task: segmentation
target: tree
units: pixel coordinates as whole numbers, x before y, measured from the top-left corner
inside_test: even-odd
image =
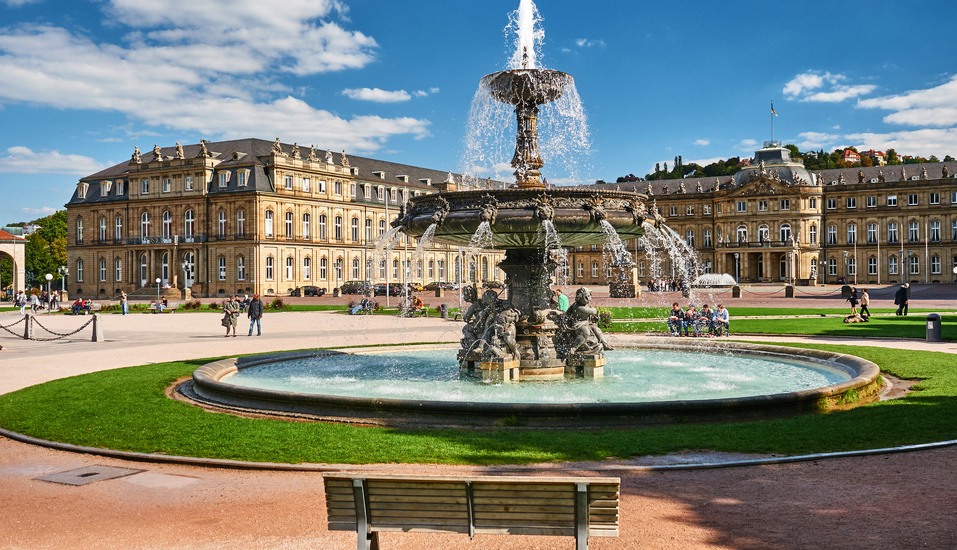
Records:
[[[12,260],[8,255],[0,256],[0,288],[6,288],[12,285],[13,279],[13,265]]]
[[[801,154],[797,146],[792,144],[786,144],[784,147],[790,151],[792,159],[800,158]]]
[[[56,275],[56,268],[60,267],[54,263],[50,254],[50,245],[38,231],[28,236],[25,246],[25,271],[26,281],[30,286],[42,287],[45,282],[45,275],[48,273]]]

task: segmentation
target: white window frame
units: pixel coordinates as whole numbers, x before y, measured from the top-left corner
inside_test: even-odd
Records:
[[[788,199],[781,199],[779,204],[780,210],[784,211],[789,210],[790,210],[790,200]]]
[[[894,207],[898,206],[897,196],[896,194],[894,195],[888,195],[886,201],[886,206],[890,207]]]
[[[226,281],[226,259],[223,255],[218,258],[218,281]]]
[[[866,207],[869,208],[876,208],[877,206],[877,197],[875,196],[870,196],[866,197]]]
[[[163,193],[167,193],[171,192],[171,179],[169,178],[163,178],[162,181],[162,191]]]
[[[303,260],[303,279],[309,281],[307,280],[311,280],[311,258],[306,256]]]
[[[274,214],[273,210],[266,210],[264,214],[264,229],[266,238],[274,238]]]
[[[237,259],[237,277],[236,277],[238,281],[245,281],[245,260],[244,256],[238,256]]]
[[[115,277],[114,278],[115,282],[122,282],[122,259],[116,258],[114,262],[114,268],[115,274],[114,272]]]
[[[746,206],[747,202],[745,201],[737,201],[737,212],[746,212]]]
[[[767,200],[759,200],[758,203],[758,210],[759,212],[763,211],[767,211],[768,207],[768,203]]]
[[[888,258],[888,275],[898,275],[898,266],[899,264],[897,256],[891,254]]]
[[[908,194],[908,206],[919,206],[919,195],[917,194]]]
[[[185,176],[184,181],[184,186],[186,191],[190,191],[193,190],[193,176]]]
[[[287,256],[286,261],[286,271],[285,269],[286,280],[290,281],[294,279],[294,258],[291,256]]]

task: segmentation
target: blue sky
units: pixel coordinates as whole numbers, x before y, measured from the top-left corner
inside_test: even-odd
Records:
[[[32,219],[63,207],[80,177],[129,158],[134,148],[243,137],[275,139],[443,170],[461,170],[469,107],[481,76],[505,68],[514,49],[504,29],[520,0],[472,2],[423,1],[251,0],[0,0],[0,224]],[[679,154],[687,162],[748,155],[770,135],[770,100],[778,113],[774,137],[806,149],[845,146],[898,150],[901,154],[957,155],[957,4],[952,1],[876,1],[864,4],[687,1],[611,1],[591,3],[539,0],[543,28],[542,65],[574,75],[591,133],[581,181],[612,180],[628,173],[642,175]],[[547,159],[543,172],[551,183],[573,183],[557,159]]]

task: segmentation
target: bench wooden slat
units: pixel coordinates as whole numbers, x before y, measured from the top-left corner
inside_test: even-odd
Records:
[[[555,513],[574,513],[574,507],[563,506],[541,505],[513,505],[509,504],[501,505],[480,505],[476,504],[475,509],[476,513],[483,512],[499,512],[503,513],[512,512],[532,512]]]
[[[389,510],[413,512],[422,511],[453,511],[467,513],[467,503],[452,504],[418,503],[411,503],[403,502],[399,503],[387,502],[383,502],[375,505],[375,510]]]
[[[566,513],[526,512],[476,512],[475,517],[476,523],[500,519],[506,519],[515,523],[523,522],[534,523],[538,521],[554,522],[562,524],[574,523],[575,518],[574,509]]]
[[[531,482],[521,483],[509,483],[507,484],[483,481],[472,484],[473,490],[478,491],[484,490],[510,492],[542,491],[555,492],[574,492],[576,484],[567,482],[558,484],[544,484]]]
[[[438,497],[443,496],[448,496],[452,497],[464,494],[464,484],[461,488],[455,489],[428,489],[406,488],[388,488],[370,487],[368,493],[371,496],[406,496],[411,495],[434,496]]]
[[[554,491],[543,491],[533,490],[521,491],[513,489],[498,491],[475,487],[473,485],[473,494],[476,500],[493,497],[494,498],[512,498],[516,499],[527,498],[546,498],[558,500],[566,500],[574,504],[575,490],[565,490],[560,492]]]
[[[373,520],[396,517],[399,518],[408,518],[412,519],[421,518],[425,518],[430,521],[436,519],[468,519],[467,510],[429,510],[427,516],[423,516],[420,511],[398,510],[383,510],[376,508],[371,511],[371,516]]]
[[[411,482],[389,481],[383,481],[372,479],[368,481],[369,490],[382,488],[419,489],[448,489],[463,490],[465,486],[464,482],[455,483],[451,482]]]
[[[459,497],[443,497],[415,496],[389,495],[381,496],[369,496],[370,503],[375,502],[397,502],[420,503],[462,504],[463,505],[467,504],[463,489],[463,496]]]

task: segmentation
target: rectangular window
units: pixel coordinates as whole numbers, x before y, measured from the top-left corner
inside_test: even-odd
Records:
[[[690,205],[686,206],[686,216],[694,216],[695,207],[693,205]]]
[[[303,259],[303,280],[311,280],[311,259],[307,257]]]
[[[888,222],[888,244],[898,243],[898,227],[897,223],[893,222]]]
[[[240,256],[237,260],[237,280],[241,281],[245,280],[245,261],[244,257]]]
[[[219,188],[226,188],[228,180],[225,172],[221,172],[219,175]]]
[[[678,208],[675,206],[671,206],[669,210],[669,216],[672,217],[676,217],[677,215]]]
[[[162,183],[162,192],[167,193],[171,191],[171,186],[170,179],[168,178],[163,178]]]
[[[318,183],[318,192],[323,193],[327,192],[326,191],[326,181],[324,180],[319,180]]]
[[[780,210],[789,210],[790,208],[790,200],[788,199],[783,199],[781,200],[780,201]]]
[[[847,228],[847,244],[856,244],[856,225],[849,225]]]
[[[241,170],[237,172],[237,186],[240,187],[244,187],[246,186],[246,182],[247,172],[243,170]]]
[[[287,190],[293,190],[293,177],[290,175],[285,175],[284,178],[284,188]]]
[[[836,205],[836,199],[834,198],[828,198],[826,201],[826,207],[828,210],[832,210],[837,208]]]
[[[711,215],[711,206],[710,204],[706,204],[704,205],[703,206],[703,214],[706,215]]]
[[[852,276],[856,275],[856,259],[852,257],[851,257],[847,259],[848,275]]]
[[[835,258],[832,258],[828,259],[828,275],[837,275],[837,261]]]
[[[596,262],[592,262],[591,267],[591,277],[595,279],[598,275],[598,263]]]
[[[952,222],[952,241],[957,241],[957,220],[953,221]]]
[[[746,212],[746,202],[744,201],[737,201],[737,212]]]
[[[218,280],[222,281],[226,281],[226,260],[223,256],[218,259]]]
[[[898,260],[896,256],[890,256],[888,259],[888,272],[890,275],[894,275],[898,274]]]
[[[912,256],[909,261],[910,267],[910,275],[917,275],[920,273],[919,260],[919,256]]]
[[[871,208],[876,207],[877,205],[877,197],[875,196],[870,196],[866,197],[866,207]]]
[[[116,180],[116,192],[117,196],[122,196],[124,193],[124,183],[122,180],[118,180],[117,182]]]
[[[311,185],[310,178],[306,177],[302,179],[302,189],[304,193],[309,193],[310,191]]]
[[[148,179],[145,179],[141,180],[141,194],[149,194],[149,181]]]
[[[897,205],[897,196],[895,195],[889,195],[886,200],[886,206],[891,207],[896,207]]]
[[[941,238],[940,231],[940,221],[932,221],[929,225],[929,230],[930,234],[929,237],[931,242],[940,242]]]
[[[716,206],[716,212],[717,214],[721,214],[722,212],[722,207],[721,203],[718,203]]]
[[[957,191],[951,193],[951,204],[953,205],[957,204]]]
[[[917,243],[920,239],[919,234],[919,222],[910,222],[908,225],[909,233],[908,238],[909,242],[913,243]]]
[[[931,274],[941,274],[941,264],[939,256],[932,256],[931,259]]]
[[[340,181],[336,181],[334,185],[334,194],[338,196],[341,196],[342,192],[342,184]]]
[[[286,280],[293,280],[294,264],[294,259],[291,257],[286,257]]]
[[[193,176],[185,176],[184,180],[185,190],[189,191],[194,189],[193,188]]]
[[[856,209],[856,197],[847,197],[846,200],[846,208],[849,209]]]
[[[867,258],[867,269],[868,275],[877,275],[877,259],[873,257]]]
[[[837,245],[837,227],[832,225],[833,226],[828,226],[827,231],[827,245]]]
[[[816,209],[817,207],[817,199],[815,198],[809,198],[809,208],[812,209]]]
[[[767,201],[765,200],[759,200],[758,203],[758,211],[766,211],[767,209]]]
[[[916,194],[909,194],[908,197],[908,206],[916,206],[919,204],[918,195]]]
[[[877,224],[867,224],[867,244],[876,244],[878,241],[878,228]]]
[[[107,274],[106,261],[101,259],[99,262],[99,279],[102,283],[106,281]]]
[[[322,281],[327,279],[327,258],[320,258],[320,267],[319,276]]]
[[[274,258],[270,256],[266,258],[266,280],[274,280]]]
[[[930,193],[929,196],[929,204],[933,205],[937,205],[940,204],[940,194],[938,193]]]

